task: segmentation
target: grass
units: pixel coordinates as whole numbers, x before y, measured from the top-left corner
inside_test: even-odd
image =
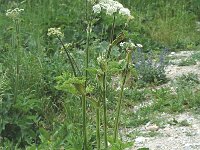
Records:
[[[187,66],[196,65],[197,64],[196,60],[188,58],[189,59],[181,60],[182,61],[178,63],[178,66]]]
[[[158,117],[160,113],[170,113],[168,114],[178,113],[186,111],[190,111],[190,109],[195,109],[200,107],[199,99],[200,93],[197,89],[199,88],[199,80],[195,74],[187,74],[189,75],[184,75],[178,78],[177,79],[176,83],[171,86],[175,89],[175,93],[173,92],[168,88],[162,88],[154,91],[150,94],[151,99],[153,99],[153,103],[140,109],[135,113],[129,113],[129,117],[128,121],[124,121],[126,125],[126,126],[135,127],[142,125],[146,125],[145,124],[150,121],[157,122],[163,122],[159,120],[158,121],[157,115]],[[184,122],[177,123],[181,125],[187,124],[188,123]]]
[[[93,149],[103,147],[107,147],[107,139],[114,148],[122,149],[131,145],[118,141],[118,128],[125,126],[128,127],[137,127],[145,124],[151,121],[161,126],[163,122],[156,117],[161,113],[176,113],[191,109],[198,110],[200,106],[200,93],[197,88],[199,87],[199,81],[196,75],[191,74],[178,78],[173,85],[175,92],[168,88],[164,88],[152,90],[152,87],[166,82],[159,82],[159,77],[167,82],[164,70],[156,70],[156,64],[148,68],[144,67],[142,86],[140,84],[141,73],[131,63],[132,50],[131,52],[128,46],[125,50],[119,46],[120,41],[140,43],[144,46],[142,54],[146,63],[151,48],[152,52],[152,59],[158,58],[154,53],[158,53],[165,47],[176,50],[180,48],[189,49],[198,47],[199,36],[195,29],[195,23],[200,17],[198,10],[198,1],[192,0],[191,4],[187,1],[162,1],[120,0],[124,5],[131,9],[132,14],[136,18],[122,31],[124,24],[123,19],[117,20],[104,16],[101,18],[92,14],[91,4],[88,5],[88,16],[94,19],[90,23],[86,21],[85,1],[78,0],[76,1],[53,0],[43,1],[39,0],[33,1],[6,1],[4,0],[0,2],[0,42],[0,91],[1,119],[0,134],[2,138],[0,142],[0,148],[13,149],[83,149]],[[6,10],[14,7],[25,8],[17,25],[10,19],[5,16]],[[61,28],[65,35],[64,39],[57,39],[47,36],[48,28],[52,27]],[[153,100],[152,104],[140,109],[133,114],[133,106],[149,100]],[[190,65],[200,60],[199,52],[189,58],[186,62],[182,62],[183,65]],[[117,75],[121,76],[118,81],[114,81],[116,85],[121,85],[121,95],[111,84],[111,78]],[[106,51],[109,46],[109,56],[105,62],[103,60],[99,65],[96,59]],[[111,136],[105,136],[108,133],[112,135],[114,125],[116,129],[114,142]],[[66,53],[61,52],[61,47],[67,43]],[[92,29],[90,32],[85,33],[88,23]],[[76,73],[73,75],[71,65],[76,62],[74,69]],[[104,102],[105,115],[101,113],[103,109],[102,102],[102,98]],[[119,98],[118,109],[118,115],[116,115],[116,107]],[[102,73],[105,74],[103,83],[101,79]],[[157,133],[153,132],[148,136],[156,136]],[[187,122],[181,122],[180,125],[187,125]],[[84,126],[84,132],[84,141],[82,130]],[[80,100],[81,95],[86,99]],[[82,75],[86,77],[86,82],[84,79]],[[101,129],[104,124],[104,131]],[[123,91],[124,87],[128,89]],[[104,135],[105,141],[102,140]],[[70,64],[69,59],[72,58]],[[105,71],[103,67],[107,67]],[[117,122],[115,118],[119,119]]]
[[[188,58],[181,60],[181,63],[180,61],[178,65],[181,66],[185,66],[196,65],[199,60],[200,62],[200,54],[197,50],[197,52],[195,52]]]

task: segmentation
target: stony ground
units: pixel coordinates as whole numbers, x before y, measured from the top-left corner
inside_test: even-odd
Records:
[[[151,124],[151,122],[147,123],[145,126],[141,126],[135,129],[126,129],[122,131],[129,135],[135,132],[139,132],[141,136],[136,136],[134,143],[134,147],[128,150],[137,150],[140,148],[148,148],[151,150],[200,150],[200,115],[195,114],[190,112],[185,112],[185,113],[173,115],[169,114],[161,114],[158,118],[165,120],[165,124],[162,127],[155,124]],[[172,52],[169,57],[173,58],[170,63],[166,68],[167,77],[173,81],[176,77],[184,74],[193,73],[197,74],[200,78],[200,65],[199,61],[196,65],[186,66],[178,66],[178,63],[182,60],[187,58],[191,56],[194,52],[190,51],[183,51],[178,53]],[[139,106],[136,106],[134,111],[136,111],[142,107],[145,107],[145,105],[151,105],[152,102],[145,103]],[[169,86],[168,84],[164,86]]]
[[[159,117],[165,118],[169,123],[170,124],[166,124],[162,127],[158,127],[157,125],[148,123],[147,125],[139,127],[135,130],[139,130],[143,135],[145,134],[149,136],[140,136],[136,137],[134,146],[131,150],[136,150],[140,148],[148,148],[151,150],[200,150],[200,116],[192,114],[187,112],[182,114],[176,115],[174,116],[166,114],[163,114]],[[154,132],[155,136],[149,137],[150,133]]]
[[[172,58],[173,58],[170,62],[170,66],[169,64],[166,68],[166,73],[167,77],[171,79],[172,81],[175,77],[180,76],[184,74],[192,73],[197,74],[200,78],[200,62],[196,62],[198,63],[196,65],[182,66],[178,66],[178,62],[179,63],[183,60],[189,58],[192,54],[196,53],[193,51],[182,51],[177,53],[173,52],[168,56]]]

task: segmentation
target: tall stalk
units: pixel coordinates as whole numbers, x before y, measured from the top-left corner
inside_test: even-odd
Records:
[[[16,103],[18,95],[19,85],[19,74],[20,66],[19,68],[20,64],[20,51],[19,44],[20,46],[19,35],[19,31],[20,33],[19,28],[19,20],[14,20],[15,26],[15,28],[16,36],[13,36],[14,40],[13,38],[13,43],[14,49],[16,53],[16,77],[15,82],[14,97],[14,104]]]
[[[110,57],[111,50],[112,48],[111,43],[112,45],[114,35],[115,23],[116,18],[114,14],[113,18],[112,27],[110,35],[110,44],[107,54],[107,59],[111,58]]]
[[[82,107],[83,123],[83,137],[84,141],[83,148],[84,150],[88,150],[87,145],[87,132],[86,115],[86,94],[85,94],[83,95],[82,96]],[[70,53],[65,46],[63,42],[59,36],[57,36],[57,37],[65,51],[69,60],[71,66],[73,71],[74,76],[76,77],[78,76],[76,70],[76,68],[79,73],[80,73],[79,69],[75,61],[71,55],[70,54]],[[87,37],[86,54],[86,66],[88,69],[89,57],[89,39],[90,35],[88,32]],[[85,88],[86,90],[87,82],[87,75],[88,77],[87,68],[85,73],[86,79],[85,84]]]
[[[101,149],[100,136],[100,101],[98,101],[97,104],[98,104],[96,110],[96,136],[97,146],[97,150],[100,150]]]
[[[119,120],[121,109],[122,102],[124,89],[125,84],[128,72],[129,66],[129,62],[127,62],[126,67],[124,71],[124,74],[121,87],[120,96],[118,100],[117,109],[117,114],[115,122],[114,133],[114,142],[116,142],[118,136],[118,132]]]
[[[86,97],[84,94],[82,97],[82,107],[83,121],[83,135],[84,143],[83,148],[84,150],[88,150],[87,143],[87,130],[86,115],[86,105],[87,105],[86,101]]]
[[[77,75],[76,70],[74,65],[75,61],[73,61],[73,59],[70,54],[66,47],[65,46],[63,42],[59,36],[56,36],[60,42],[66,53],[68,58],[73,71],[74,76],[76,77]],[[78,67],[77,69],[79,70]],[[76,66],[77,66],[77,65],[76,64]]]
[[[107,87],[106,82],[107,84],[107,78],[106,80],[107,73],[108,72],[104,71],[103,76],[103,89],[102,93],[103,99],[103,113],[104,111],[103,115],[104,129],[104,137],[105,149],[109,148],[108,147],[107,132],[107,106],[106,99]],[[112,47],[113,38],[114,34],[115,22],[115,14],[113,17],[113,21],[112,26],[110,38],[110,43],[107,54],[106,59],[108,60],[110,57],[110,55]]]
[[[107,107],[106,98],[106,94],[107,90],[106,89],[106,72],[104,72],[103,77],[103,91],[102,92],[103,96],[102,94],[103,98],[103,114],[104,128],[104,139],[105,149],[109,148],[108,147],[107,132]]]
[[[86,54],[85,69],[86,69],[85,72],[85,79],[86,77],[85,86],[85,91],[86,91],[88,80],[88,75],[89,59],[89,47],[90,37],[91,29],[91,25],[89,21],[89,20],[88,16],[89,18],[88,6],[89,2],[88,4],[88,0],[85,0],[85,10],[86,20],[88,25],[87,28],[87,32],[86,47]],[[86,94],[85,94],[83,99],[82,100],[83,120],[83,128],[84,144],[84,150],[85,150],[89,149],[87,147],[87,127],[86,108],[87,110],[86,106],[87,108]]]

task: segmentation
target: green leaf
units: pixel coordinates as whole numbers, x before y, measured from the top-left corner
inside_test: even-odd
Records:
[[[122,31],[112,43],[112,48],[115,44],[116,45],[120,42],[125,39],[125,35]]]
[[[50,139],[50,135],[49,132],[42,128],[39,128],[41,140],[45,141]]]

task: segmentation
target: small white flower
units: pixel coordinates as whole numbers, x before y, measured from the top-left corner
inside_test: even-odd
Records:
[[[118,9],[124,8],[122,7],[124,6],[120,3],[116,1],[111,2],[114,4],[112,5]]]
[[[120,45],[120,47],[124,47],[126,43],[127,42],[122,42],[118,45]]]
[[[111,6],[107,8],[106,13],[108,15],[113,15],[113,13],[117,12],[117,8],[113,6]]]
[[[8,9],[6,12],[6,16],[13,19],[18,19],[20,15],[21,12],[25,10],[24,9],[14,8],[16,9],[11,10],[13,9]]]
[[[109,3],[114,0],[99,0],[99,3]]]
[[[50,36],[54,35],[59,37],[63,37],[65,35],[61,32],[61,28],[49,28],[48,31],[47,35]]]
[[[101,12],[101,8],[100,4],[97,4],[93,6],[93,12],[96,13],[100,13]]]
[[[128,17],[129,20],[133,18],[132,17],[130,13],[130,10],[128,8],[124,8],[122,4],[117,1],[111,0],[99,0],[99,3],[93,6],[93,9],[94,13],[99,13],[103,10],[105,10],[106,14],[109,15],[113,15],[114,13],[118,13],[125,16],[129,16]]]
[[[97,59],[97,61],[100,65],[101,63],[106,61],[105,56],[106,55],[100,55]]]
[[[128,8],[122,8],[119,10],[119,14],[126,16],[131,16],[130,11]]]
[[[100,2],[99,5],[100,5],[102,9],[107,10],[108,6],[109,7],[111,6],[109,4]]]
[[[136,44],[137,47],[142,48],[143,46],[144,45],[138,44]]]

